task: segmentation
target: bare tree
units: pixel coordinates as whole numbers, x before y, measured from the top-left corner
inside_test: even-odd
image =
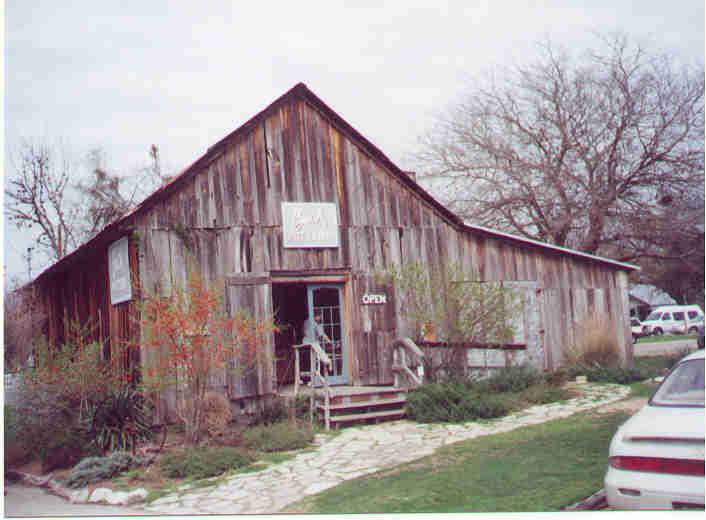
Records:
[[[674,210],[665,210],[665,200],[677,201],[704,190],[704,71],[677,66],[675,60],[630,42],[624,34],[600,38],[600,51],[587,52],[577,61],[546,43],[538,61],[488,78],[488,84],[472,89],[463,100],[438,116],[436,125],[423,140],[419,158],[443,198],[462,217],[474,223],[594,254],[609,254],[630,262],[647,255],[668,254],[655,244],[653,233],[670,227],[668,219]],[[703,221],[703,199],[699,213]]]
[[[87,162],[92,173],[89,182],[81,181],[75,186],[90,202],[85,207],[84,236],[89,237],[94,235],[106,226],[133,208],[153,191],[170,178],[162,175],[161,165],[158,147],[152,143],[148,152],[150,162],[149,166],[141,168],[133,175],[121,175],[109,172],[105,164],[106,160],[104,151],[98,148],[90,151],[87,157]]]
[[[20,146],[17,154],[13,159],[15,174],[9,181],[5,190],[6,201],[5,212],[9,220],[20,228],[30,228],[38,231],[37,240],[39,246],[48,251],[54,260],[61,259],[78,245],[77,227],[78,207],[69,200],[70,185],[73,173],[73,164],[49,144],[28,141],[24,141]]]
[[[83,222],[83,235],[87,237],[93,236],[109,224],[127,212],[134,204],[134,192],[126,196],[120,191],[125,183],[125,177],[116,174],[112,174],[107,171],[104,164],[104,152],[100,149],[94,149],[89,152],[87,159],[90,165],[92,174],[88,182],[82,180],[76,184],[77,189],[85,196],[88,202],[85,206],[85,218]]]
[[[29,357],[32,353],[35,343],[44,331],[46,324],[46,316],[42,311],[35,295],[30,288],[25,287],[12,290],[5,289],[3,310],[4,314],[4,333],[3,342],[4,358],[6,370],[24,368],[29,361]]]
[[[133,175],[125,176],[110,172],[105,165],[105,153],[99,148],[91,150],[85,159],[91,173],[88,179],[84,178],[77,164],[67,159],[66,150],[62,147],[25,139],[13,158],[14,175],[6,185],[5,193],[7,201],[5,213],[9,220],[19,228],[38,229],[37,244],[43,252],[47,252],[52,260],[59,260],[84,241],[92,237],[106,226],[136,206],[140,201],[166,180],[162,175],[157,145],[152,145],[149,150],[150,166],[140,169]],[[82,195],[80,203],[78,195]]]

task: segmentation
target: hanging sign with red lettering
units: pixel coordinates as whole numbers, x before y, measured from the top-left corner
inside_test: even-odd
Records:
[[[282,202],[283,244],[284,248],[336,248],[340,246],[337,207],[335,203],[310,203]]]

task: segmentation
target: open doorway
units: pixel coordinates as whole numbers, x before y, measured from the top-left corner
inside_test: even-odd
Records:
[[[329,384],[347,384],[344,333],[344,322],[341,284],[310,284],[302,282],[273,283],[272,292],[273,309],[280,329],[275,336],[276,377],[278,386],[293,384],[295,357],[292,345],[301,344],[304,336],[304,322],[310,316],[317,316],[325,334],[331,340],[320,344],[334,363],[328,375]],[[302,351],[301,366],[302,371],[309,371],[310,362],[307,349],[305,355]]]
[[[308,315],[307,284],[303,283],[284,283],[282,284],[273,284],[272,291],[272,303],[279,329],[275,336],[276,377],[278,386],[294,384],[294,350],[291,346],[299,343],[303,336],[302,332],[303,324]]]

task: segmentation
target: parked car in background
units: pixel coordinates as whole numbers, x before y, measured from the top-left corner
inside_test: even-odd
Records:
[[[704,420],[704,351],[697,351],[678,362],[666,376],[646,406],[620,427],[612,439],[609,450],[609,468],[605,477],[606,498],[611,507],[621,509],[704,509],[704,491],[705,487],[704,460],[705,425]]]
[[[661,306],[652,311],[643,322],[643,335],[682,334],[694,334],[698,331],[698,327],[704,323],[704,313],[698,305],[672,305],[668,306]]]
[[[639,319],[633,317],[631,320],[631,332],[634,344],[638,339],[643,336],[643,325]]]

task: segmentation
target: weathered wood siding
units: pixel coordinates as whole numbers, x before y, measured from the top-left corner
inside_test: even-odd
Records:
[[[35,291],[42,303],[42,311],[46,316],[44,328],[37,333],[45,335],[52,344],[61,344],[70,340],[70,336],[72,324],[78,324],[90,333],[86,339],[104,342],[105,356],[110,356],[120,348],[130,345],[137,336],[137,327],[134,321],[136,307],[135,300],[115,305],[111,305],[110,298],[107,246],[93,249],[90,254],[83,257],[70,268],[52,275],[39,278],[35,283]],[[139,273],[137,242],[133,237],[129,242],[128,252],[131,272]],[[125,364],[130,363],[135,370],[139,362],[139,349],[130,349],[129,358],[124,359]]]
[[[395,336],[414,335],[405,316],[405,304],[392,287],[381,285],[375,272],[413,260],[424,261],[439,269],[454,260],[477,273],[479,280],[512,282],[523,291],[526,304],[521,331],[528,348],[526,358],[536,365],[554,369],[562,360],[563,346],[575,338],[577,327],[594,309],[615,317],[617,335],[628,358],[633,355],[629,336],[626,271],[617,266],[522,242],[474,228],[466,228],[410,181],[376,149],[310,93],[294,89],[221,142],[215,145],[184,174],[149,198],[143,206],[83,248],[78,256],[37,281],[48,312],[47,331],[53,339],[63,339],[65,319],[93,320],[100,325],[98,334],[113,346],[138,335],[128,316],[135,311],[135,301],[113,306],[109,300],[107,247],[131,228],[130,263],[142,287],[150,290],[167,289],[173,282],[184,283],[189,269],[197,269],[207,281],[222,282],[227,304],[233,313],[240,306],[249,306],[257,315],[271,310],[271,285],[267,280],[285,273],[332,275],[343,285],[350,382],[356,384],[392,383],[390,344]],[[281,202],[336,202],[340,228],[340,247],[321,249],[284,249],[283,244]],[[234,399],[271,393],[273,373],[269,357],[274,346],[267,344],[262,351],[263,364],[255,374],[239,378],[225,372],[212,383],[225,389]],[[361,305],[363,293],[386,293],[388,305]],[[144,363],[155,361],[144,354]]]
[[[462,231],[395,174],[387,169],[352,137],[304,99],[293,98],[263,115],[247,131],[234,136],[214,153],[207,164],[183,182],[177,191],[139,218],[138,225],[144,238],[142,281],[149,286],[172,277],[184,280],[189,262],[209,280],[220,280],[237,273],[346,270],[352,274],[349,356],[353,381],[364,384],[391,383],[389,344],[395,335],[410,334],[402,303],[391,297],[392,305],[361,307],[360,298],[366,292],[383,291],[392,296],[392,288],[376,286],[374,272],[395,264],[418,259],[440,267],[451,259],[460,260],[483,280],[506,280],[536,283],[541,297],[536,298],[538,308],[537,349],[546,351],[544,368],[553,368],[562,360],[562,345],[571,339],[576,327],[593,308],[614,314],[618,323],[627,310],[622,301],[624,287],[616,281],[620,273],[615,268],[478,231]],[[341,240],[339,249],[283,249],[281,206],[282,201],[333,202],[338,205]],[[249,387],[267,391],[269,384],[261,381]]]

